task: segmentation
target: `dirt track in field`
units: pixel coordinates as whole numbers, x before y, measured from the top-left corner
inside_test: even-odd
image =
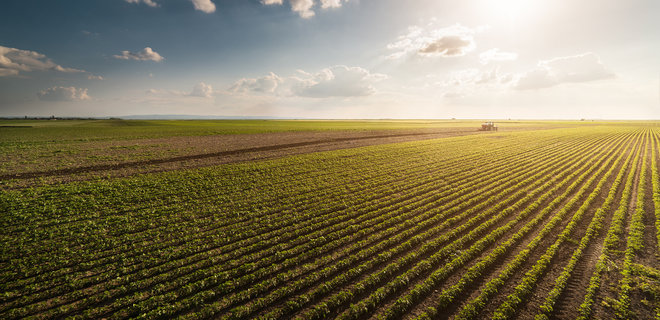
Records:
[[[73,163],[64,167],[49,166],[47,160],[40,166],[41,170],[17,167],[13,172],[0,175],[0,181],[9,181],[0,188],[20,188],[49,183],[88,180],[103,177],[122,177],[146,173],[203,167],[236,162],[276,158],[292,155],[391,143],[440,138],[476,134],[488,134],[488,132],[480,132],[472,128],[439,128],[431,129],[364,131],[294,132],[240,135],[177,137],[88,143],[80,146],[82,152],[98,157],[111,157],[110,161],[86,161]],[[158,146],[166,152],[155,158],[140,159],[131,155],[140,153],[140,146],[149,147]],[[84,158],[79,154],[75,154],[76,159]],[[131,149],[117,149],[130,145]]]

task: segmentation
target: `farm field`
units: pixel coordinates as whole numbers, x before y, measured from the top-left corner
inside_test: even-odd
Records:
[[[477,132],[478,121],[19,121],[0,121],[0,251],[0,319],[38,318],[127,319],[251,319],[255,318],[422,319],[660,319],[660,122],[501,121],[499,132]]]

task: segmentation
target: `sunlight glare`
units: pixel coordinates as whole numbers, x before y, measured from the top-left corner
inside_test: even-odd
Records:
[[[542,0],[482,0],[479,7],[492,19],[514,24],[520,23],[525,20],[529,20],[540,11]]]

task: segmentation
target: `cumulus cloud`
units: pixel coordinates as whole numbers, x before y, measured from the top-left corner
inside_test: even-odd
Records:
[[[292,11],[297,13],[303,18],[312,18],[315,14],[312,8],[316,5],[314,0],[287,0],[290,6]],[[320,0],[321,8],[324,9],[334,8],[338,8],[342,6],[343,2],[347,2],[349,0]],[[261,3],[265,5],[282,5],[284,0],[261,0]]]
[[[154,88],[146,90],[147,94],[153,97],[156,97],[160,99],[168,99],[190,97],[212,98],[214,96],[215,92],[212,87],[212,86],[203,82],[199,82],[193,86],[192,91],[177,90],[157,89]]]
[[[359,67],[351,67],[339,65],[324,69],[317,73],[304,78],[298,77],[293,77],[294,83],[292,88],[292,92],[297,95],[307,97],[321,98],[330,97],[345,97],[366,96],[375,93],[375,89],[372,83],[388,78],[384,75],[371,73],[367,70]]]
[[[41,91],[37,93],[37,97],[41,100],[46,101],[78,101],[89,100],[91,99],[87,92],[88,89],[84,88],[66,87],[61,87],[52,87]]]
[[[502,73],[498,67],[496,67],[489,70],[482,70],[474,68],[455,71],[450,73],[447,80],[436,84],[447,87],[465,87],[475,85],[490,85],[505,84],[511,81],[512,75],[508,73]]]
[[[325,9],[330,8],[338,8],[342,6],[342,0],[321,0],[321,8]],[[346,0],[343,1],[346,2]]]
[[[198,10],[207,13],[212,13],[216,11],[216,7],[214,3],[210,0],[191,0],[196,10]]]
[[[311,10],[314,4],[313,0],[289,0],[290,5],[292,10],[300,15],[300,17],[305,18],[309,18],[315,15],[314,11]]]
[[[249,92],[270,93],[275,93],[276,89],[283,83],[283,79],[271,72],[270,74],[259,78],[244,78],[239,80],[232,85],[229,89],[230,91],[235,92],[245,93]]]
[[[11,76],[18,75],[18,70],[12,69],[0,68],[0,77],[3,76]]]
[[[433,22],[424,27],[416,26],[409,27],[407,34],[398,37],[397,40],[387,45],[387,49],[396,51],[387,58],[394,59],[412,55],[429,56],[452,57],[462,56],[475,49],[474,34],[482,29],[472,29],[458,24],[447,27],[437,27],[435,20]]]
[[[425,47],[419,50],[419,53],[423,54],[432,55],[437,55],[445,57],[460,56],[464,56],[469,49],[475,45],[472,39],[468,37],[457,36],[453,35],[448,35],[437,39],[430,43]]]
[[[0,46],[0,76],[15,76],[22,72],[41,71],[56,71],[69,73],[86,72],[83,70],[63,67],[54,63],[44,55],[34,51],[24,50]]]
[[[192,3],[195,9],[207,13],[212,13],[216,11],[216,7],[214,3],[210,0],[191,0]],[[143,3],[151,7],[159,7],[159,4],[151,0],[125,0],[126,2],[136,4]]]
[[[229,89],[229,91],[240,93],[272,94],[283,96],[296,96],[316,98],[339,97],[353,97],[370,95],[375,93],[374,83],[387,78],[384,74],[372,73],[365,69],[358,67],[351,67],[339,65],[334,67],[325,68],[315,73],[309,73],[302,70],[297,70],[296,74],[288,77],[281,77],[271,72],[270,74],[259,78],[247,78],[241,79],[234,83]]]
[[[149,47],[145,47],[144,49],[138,52],[122,51],[122,55],[114,55],[113,57],[118,59],[127,60],[152,61],[159,62],[165,59],[162,56]]]
[[[499,68],[494,68],[489,71],[482,71],[475,80],[475,84],[505,84],[510,82],[513,78],[512,74],[508,73],[501,73]]]
[[[487,64],[491,62],[506,61],[510,61],[518,59],[518,54],[513,52],[508,52],[500,51],[497,47],[483,52],[479,56],[480,62],[483,64]]]
[[[143,3],[151,7],[158,7],[158,4],[156,3],[152,0],[125,0],[126,2],[131,3],[137,4],[142,3]]]
[[[203,82],[198,82],[193,88],[192,92],[187,95],[197,97],[211,98],[213,95],[213,90],[211,85],[208,85]]]
[[[458,70],[446,73],[429,74],[425,76],[423,88],[431,88],[434,92],[442,94],[442,98],[459,98],[471,96],[480,93],[494,92],[509,89],[514,76],[511,73],[501,72],[499,65],[489,69],[479,68],[471,68]]]
[[[539,62],[536,68],[518,76],[514,88],[518,90],[540,89],[554,86],[565,83],[587,82],[616,77],[615,75],[605,67],[598,56],[592,53],[586,53],[578,55],[565,57],[561,57]]]

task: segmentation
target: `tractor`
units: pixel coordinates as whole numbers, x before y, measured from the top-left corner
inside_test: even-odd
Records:
[[[482,124],[480,129],[478,130],[481,131],[497,131],[498,129],[498,128],[494,123],[489,121]]]

